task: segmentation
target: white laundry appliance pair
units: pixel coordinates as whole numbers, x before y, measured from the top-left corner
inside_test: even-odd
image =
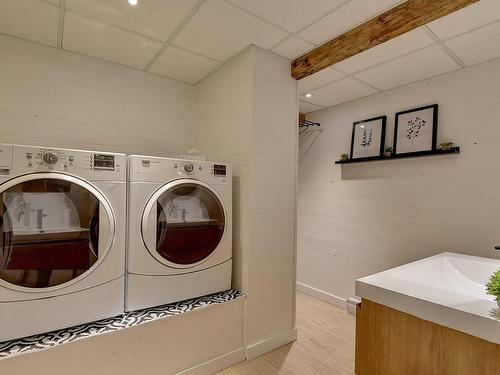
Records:
[[[0,342],[115,316],[124,312],[173,302],[229,289],[231,284],[232,175],[230,165],[142,156],[129,156],[128,211],[127,216],[127,157],[122,154],[0,144],[0,322]],[[128,223],[128,246],[126,241]]]
[[[231,288],[232,246],[232,174],[230,165],[209,162],[141,156],[128,156],[128,178],[129,182],[128,201],[128,241],[125,309],[129,311],[159,305],[225,290]]]
[[[119,154],[0,144],[0,341],[36,334],[122,314],[124,302],[124,273],[126,221],[126,155]]]

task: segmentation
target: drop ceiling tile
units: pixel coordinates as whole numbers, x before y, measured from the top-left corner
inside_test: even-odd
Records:
[[[423,27],[413,30],[396,38],[390,40],[386,42],[334,65],[334,67],[345,73],[351,74],[403,55],[421,48],[434,44],[434,41],[424,29],[426,28]]]
[[[308,113],[319,110],[325,108],[320,106],[301,101],[299,101],[299,112],[302,113]]]
[[[447,16],[432,22],[428,26],[438,38],[445,40],[471,30],[478,28],[495,21],[500,20],[500,0],[482,0],[478,2],[462,9]]]
[[[312,97],[308,98],[308,101],[314,104],[322,106],[332,106],[373,94],[377,93],[378,91],[350,77],[347,77],[343,79],[317,89],[312,91]]]
[[[460,66],[445,53],[440,47],[435,45],[398,58],[361,72],[355,75],[358,79],[382,90],[386,90],[421,80],[460,68]]]
[[[326,68],[314,74],[304,78],[298,81],[298,90],[299,94],[303,94],[308,92],[316,88],[338,80],[344,78],[345,76],[344,74],[330,68]]]
[[[284,38],[287,34],[276,28],[221,0],[206,0],[204,3],[174,40],[173,44],[220,61],[225,61],[249,45],[254,44],[267,50]]]
[[[158,59],[151,67],[150,71],[157,74],[189,83],[194,84],[203,78],[218,67],[220,63],[202,56],[171,46],[168,46]]]
[[[351,0],[320,20],[310,26],[303,31],[299,33],[299,35],[317,44],[319,44],[331,39],[351,29],[360,24],[393,7],[402,1],[400,0]]]
[[[65,17],[64,28],[63,49],[72,51],[139,69],[144,69],[144,68],[161,47],[161,43],[156,42],[142,37],[136,34],[124,31],[68,12]]]
[[[273,51],[287,58],[292,59],[301,55],[313,48],[314,44],[302,40],[302,39],[292,36],[283,42],[273,49]]]
[[[183,20],[187,17],[193,8],[197,4],[197,0],[159,0],[139,1],[138,5],[132,6],[125,0],[67,0],[67,9],[73,10],[84,15],[97,19],[109,25],[122,27],[127,30],[136,32],[148,37],[159,40],[166,41]]]
[[[271,0],[254,0],[250,1],[246,0],[228,0],[232,3],[277,25],[291,32],[296,32],[307,26],[312,22],[342,4],[347,0]]]
[[[461,35],[446,42],[446,45],[467,65],[472,65],[500,57],[500,22],[497,22],[490,25],[472,32]]]
[[[36,0],[0,0],[0,32],[52,46],[57,46],[57,36],[59,8]]]
[[[49,3],[58,7],[59,7],[60,3],[60,0],[38,0],[44,2]]]

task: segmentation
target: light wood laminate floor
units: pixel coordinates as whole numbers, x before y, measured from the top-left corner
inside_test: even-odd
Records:
[[[250,361],[244,361],[217,374],[222,375],[273,375],[277,374],[294,375],[317,375],[321,374],[330,375],[354,375],[354,356],[355,318],[347,314],[344,310],[305,294],[297,292],[297,317],[298,341],[280,348]]]

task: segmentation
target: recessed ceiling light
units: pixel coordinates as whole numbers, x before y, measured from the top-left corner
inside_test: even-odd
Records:
[[[365,126],[363,125],[361,125],[360,128],[365,128]]]
[[[128,0],[128,2],[130,5],[134,5],[134,6],[138,4],[138,0]]]
[[[306,92],[305,97],[309,97],[308,98],[312,96],[312,94],[311,93],[307,93]]]

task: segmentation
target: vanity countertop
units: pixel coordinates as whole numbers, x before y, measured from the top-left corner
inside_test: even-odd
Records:
[[[500,268],[500,260],[491,259],[452,253],[444,253],[427,258],[356,280],[356,295],[369,300],[444,326],[464,332],[500,345],[500,310],[493,297],[487,295],[484,286],[491,274]]]

